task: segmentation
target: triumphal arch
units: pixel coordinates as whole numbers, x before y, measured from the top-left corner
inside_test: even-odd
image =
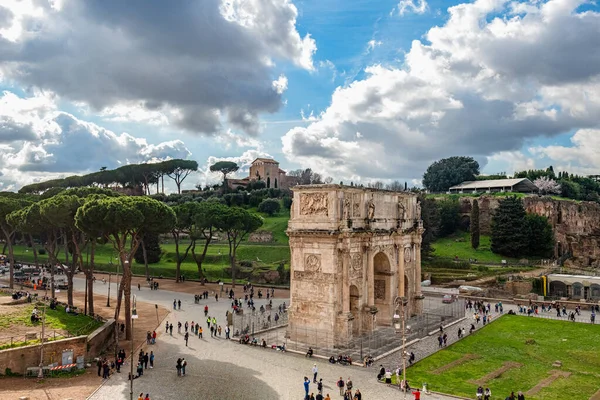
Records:
[[[420,247],[423,230],[420,205],[416,194],[339,185],[306,185],[293,187],[293,202],[287,231],[291,253],[291,298],[289,321],[291,335],[311,329],[330,332],[327,345],[333,346],[344,345],[349,339],[372,331],[378,326],[391,326],[395,310],[394,299],[403,295],[408,302],[405,310],[408,316],[422,312]],[[303,341],[300,336],[291,340]]]

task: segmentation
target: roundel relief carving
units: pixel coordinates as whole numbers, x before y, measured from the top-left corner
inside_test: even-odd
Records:
[[[321,264],[319,256],[314,254],[310,254],[306,256],[305,261],[305,270],[308,271],[315,272],[320,271]]]
[[[409,262],[411,261],[411,249],[408,247],[404,249],[404,261],[408,263]]]

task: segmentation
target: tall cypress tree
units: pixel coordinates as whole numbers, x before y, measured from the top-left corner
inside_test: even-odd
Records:
[[[480,242],[480,236],[479,213],[479,209],[478,200],[474,200],[471,211],[470,220],[471,244],[473,249],[478,249]]]
[[[495,253],[511,257],[518,257],[526,254],[530,236],[529,231],[529,227],[526,218],[526,213],[522,201],[515,196],[510,196],[500,201],[498,207],[493,215],[491,227],[491,250]]]

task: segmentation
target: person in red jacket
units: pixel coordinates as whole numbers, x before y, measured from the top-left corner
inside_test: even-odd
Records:
[[[420,400],[421,393],[419,389],[415,389],[417,390],[412,392],[412,393],[415,397],[414,396],[414,400]]]

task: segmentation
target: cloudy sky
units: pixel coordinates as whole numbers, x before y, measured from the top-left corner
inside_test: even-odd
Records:
[[[259,155],[277,158],[284,169],[312,168],[339,181],[404,180],[417,183],[432,160],[455,155],[472,155],[490,173],[553,165],[556,170],[598,174],[600,167],[600,5],[584,0],[481,0],[465,3],[446,0],[155,0],[1,0],[0,5],[0,190],[13,190],[34,181],[167,158],[195,158],[203,169],[184,183],[185,188],[212,178],[205,168],[221,158],[247,164]]]

